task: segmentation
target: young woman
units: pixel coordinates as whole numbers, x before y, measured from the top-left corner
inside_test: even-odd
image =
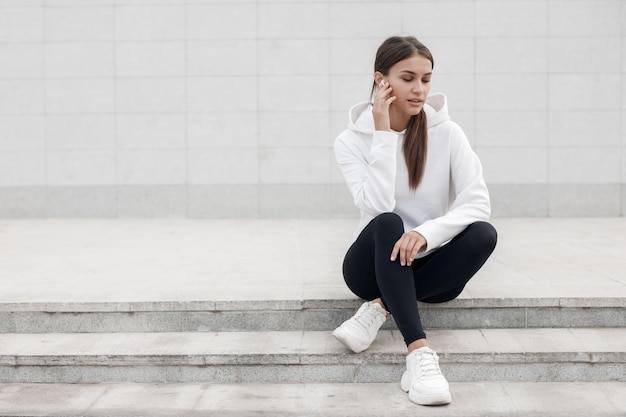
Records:
[[[360,222],[344,261],[343,272],[346,284],[354,294],[367,301],[355,314],[332,333],[339,341],[356,353],[368,348],[389,314],[393,316],[408,348],[405,371],[400,385],[414,403],[425,405],[448,404],[451,400],[448,382],[440,371],[437,354],[430,348],[420,320],[417,302],[438,303],[455,299],[495,249],[497,235],[495,229],[489,224],[490,204],[480,162],[460,127],[451,121],[447,113],[446,97],[442,94],[429,95],[434,60],[429,50],[414,37],[391,37],[381,44],[376,54],[371,100],[351,107],[349,127],[338,136],[335,143],[335,155],[360,214]]]

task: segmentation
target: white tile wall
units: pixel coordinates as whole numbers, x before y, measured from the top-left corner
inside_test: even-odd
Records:
[[[16,150],[12,151],[4,151],[0,152],[0,186],[31,186],[44,185],[46,181],[45,169],[46,165],[45,161],[46,155],[43,150]]]
[[[372,79],[371,75],[331,75],[328,88],[330,97],[330,110],[337,112],[343,113],[346,119],[349,110],[351,106],[357,103],[370,100],[370,96],[372,84]],[[342,128],[346,126],[345,123]]]
[[[595,0],[577,1],[573,2],[566,0],[551,0],[548,4],[549,36],[618,36],[622,35],[623,22],[621,9],[623,2],[619,0]]]
[[[189,183],[194,185],[209,184],[243,184],[258,183],[258,168],[259,160],[256,149],[194,149],[189,151],[188,155],[189,167]]]
[[[14,80],[0,80],[0,114],[42,114],[44,109],[44,82],[40,79],[16,79]]]
[[[476,85],[476,109],[479,111],[498,111],[502,110],[513,111],[536,110],[546,110],[548,105],[548,98],[546,93],[548,88],[548,76],[545,74],[532,74],[528,73],[508,74],[502,73],[500,74],[478,74]]]
[[[262,111],[329,111],[329,77],[327,76],[310,75],[312,76],[268,76],[260,77],[259,82],[259,110]]]
[[[105,114],[51,114],[46,116],[45,123],[46,150],[92,150],[103,149],[114,150],[116,146],[115,115],[111,113]]]
[[[286,148],[274,148],[272,149],[261,149],[259,152],[259,179],[261,183],[278,184],[295,184],[299,183],[308,184],[324,184],[330,182],[330,159],[331,149],[310,148],[306,149]]]
[[[96,78],[103,77],[113,78],[115,74],[115,46],[113,42],[68,42],[64,43],[52,43],[46,44],[44,49],[45,71],[45,76],[49,78],[72,78],[70,79],[92,77]]]
[[[560,148],[551,148],[549,154],[549,180],[553,183],[597,184],[610,183],[618,183],[621,173],[621,156],[618,147],[604,147],[588,146],[586,147]]]
[[[620,108],[622,104],[622,93],[618,86],[620,86],[622,81],[622,76],[618,73],[605,74],[595,73],[588,73],[584,74],[551,74],[549,77],[549,100],[551,109],[560,110],[582,110],[586,109],[605,110],[612,110]]]
[[[187,78],[187,108],[189,112],[242,112],[257,111],[258,107],[258,81],[257,77],[206,77],[202,78]]]
[[[343,39],[339,38],[329,42],[330,54],[330,73],[334,75],[337,74],[349,74],[368,75],[373,71],[374,63],[374,59],[378,45],[369,39]]]
[[[476,38],[476,71],[480,74],[545,74],[548,69],[548,60],[553,58],[548,53],[548,39],[545,37],[493,37],[489,38]]]
[[[193,77],[200,76],[255,76],[258,72],[257,43],[255,40],[227,40],[191,41],[186,42],[186,74]]]
[[[302,40],[298,39],[296,40],[259,40],[258,45],[259,54],[258,57],[259,67],[258,71],[260,75],[311,75],[328,74],[329,70],[329,40],[306,39]]]
[[[280,148],[305,147],[312,148],[316,147],[327,148],[333,143],[327,139],[330,137],[329,116],[328,112],[264,112],[259,114],[259,146],[265,148]]]
[[[595,110],[577,110],[567,111],[555,110],[550,112],[549,117],[549,140],[551,146],[591,146],[606,147],[608,146],[619,147],[623,144],[623,139],[621,125],[622,112],[618,110],[609,110],[605,111]]]
[[[43,0],[0,0],[0,6],[8,6],[13,7],[17,6],[21,7],[28,6],[42,6],[43,4]]]
[[[546,183],[548,179],[548,152],[546,148],[540,147],[535,148],[531,147],[478,147],[477,152],[483,165],[484,176],[487,183],[528,184]]]
[[[545,112],[539,111],[495,111],[491,112],[479,112],[476,117],[476,142],[478,146],[499,146],[522,147],[545,147],[548,143],[548,121]]]
[[[49,150],[46,154],[46,173],[47,185],[52,186],[62,186],[93,185],[97,186],[115,184],[116,182],[116,162],[115,151],[109,150],[73,150]]]
[[[116,129],[117,145],[119,149],[184,149],[186,146],[186,137],[185,114],[166,113],[162,114],[121,114],[116,117]]]
[[[626,66],[626,0],[423,0],[416,2],[393,0],[278,0],[0,0],[0,197],[0,215],[139,216],[245,217],[250,216],[351,216],[356,214],[331,150],[335,136],[346,127],[348,107],[369,98],[374,56],[380,42],[392,34],[413,34],[429,46],[436,61],[431,91],[447,94],[451,118],[461,125],[482,161],[486,179],[493,188],[493,205],[496,215],[626,215],[626,133],[626,82],[622,81]],[[21,206],[6,202],[9,196],[23,196]],[[75,208],[66,202],[77,197]]]
[[[286,39],[319,38],[328,38],[330,33],[330,28],[329,15],[331,6],[327,3],[312,3],[288,2],[286,3],[260,3],[258,7],[258,21],[257,19],[258,30],[256,36],[261,39]]]
[[[0,137],[0,151],[13,151],[34,150],[45,151],[45,124],[43,115],[5,115],[0,117],[0,131],[2,134]]]
[[[626,187],[623,183],[626,183],[626,151],[623,146],[622,149],[621,156],[622,158],[621,163],[622,161],[621,177],[622,189]],[[626,196],[622,196],[624,201],[626,202]]]
[[[186,170],[187,162],[187,157],[185,149],[169,149],[165,150],[157,149],[144,149],[134,150],[121,150],[117,152],[117,166],[118,182],[123,185],[164,184],[162,185],[185,184],[187,180]]]
[[[475,36],[476,30],[476,10],[474,1],[443,1],[431,0],[433,1],[413,2],[406,2],[403,7],[402,30],[403,32],[412,34],[418,38],[431,37],[437,36],[444,37],[471,37]],[[379,5],[383,7],[382,1]],[[374,43],[380,43],[378,40]]]
[[[185,43],[181,41],[143,42],[117,42],[115,48],[115,57],[116,75],[120,77],[185,77]]]
[[[224,148],[228,149],[249,148],[256,148],[258,143],[258,121],[259,115],[255,112],[237,112],[223,113],[219,112],[209,113],[191,113],[187,115],[187,144],[190,149],[199,148]]]
[[[115,111],[115,79],[77,78],[73,79],[47,79],[45,85],[45,107],[47,113],[110,113]]]
[[[621,50],[622,38],[617,36],[611,37],[591,37],[581,38],[568,36],[564,38],[550,38],[548,51],[549,55],[549,66],[548,68],[551,73],[620,73],[622,62],[621,55],[615,52]]]
[[[162,112],[163,113],[178,113],[186,111],[186,84],[184,78],[145,78],[118,78],[116,81],[116,111],[122,113]]]
[[[9,78],[43,78],[44,63],[43,44],[39,43],[18,43],[14,44],[6,43],[0,45],[0,61],[3,65],[0,65],[0,79]]]
[[[113,6],[109,2],[109,5],[101,7],[44,7],[45,16],[44,25],[46,42],[57,42],[72,41],[76,42],[95,41],[110,41],[114,39],[114,23],[116,19],[116,11]]]
[[[187,38],[191,40],[202,40],[217,39],[222,40],[245,39],[255,39],[258,31],[257,27],[259,23],[257,7],[254,3],[240,4],[230,4],[224,2],[221,4],[207,4],[191,5],[187,7],[186,30]]]
[[[330,2],[330,36],[334,38],[355,38],[359,39],[366,38],[384,38],[391,35],[400,33],[401,31],[399,23],[403,20],[403,3],[396,1],[382,2],[358,2],[352,3]],[[355,16],[354,23],[346,21],[346,17],[351,15]]]
[[[44,38],[43,15],[43,7],[4,7],[0,9],[0,42],[41,42]]]
[[[120,5],[115,8],[115,40],[156,40],[160,41],[171,40],[181,40],[185,39],[185,20],[186,14],[184,5],[167,5],[148,4],[139,6],[129,5]]]
[[[495,37],[546,36],[548,31],[548,27],[547,0],[510,1],[492,0],[477,0],[476,7],[476,34],[480,37]]]

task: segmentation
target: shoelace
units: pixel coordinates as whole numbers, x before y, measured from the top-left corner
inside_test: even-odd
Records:
[[[442,374],[438,364],[438,358],[435,352],[432,353],[428,352],[422,352],[420,360],[416,363],[419,365],[421,371],[421,375],[426,376],[436,376]]]
[[[354,317],[354,321],[360,325],[365,329],[367,329],[371,326],[374,321],[374,315],[368,311],[372,308],[370,305],[366,305],[366,307],[357,311],[357,313]]]

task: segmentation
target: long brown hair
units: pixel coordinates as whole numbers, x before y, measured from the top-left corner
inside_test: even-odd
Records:
[[[427,119],[423,108],[418,114],[410,118],[404,137],[403,146],[403,152],[408,171],[409,181],[409,187],[414,191],[420,183],[424,173],[426,161],[428,136],[427,135]],[[387,77],[390,68],[398,62],[417,54],[429,59],[434,69],[434,59],[428,48],[412,36],[395,36],[387,39],[379,46],[376,56],[374,69]],[[372,87],[372,97],[375,91],[376,82],[374,81]]]

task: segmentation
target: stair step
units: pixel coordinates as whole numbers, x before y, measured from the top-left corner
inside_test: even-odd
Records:
[[[383,330],[368,351],[357,355],[348,351],[333,338],[330,332],[310,331],[152,333],[86,333],[0,334],[0,383],[43,383],[50,382],[73,383],[118,382],[215,382],[219,383],[320,382],[330,383],[371,382],[391,382],[399,380],[404,368],[405,349],[400,332],[393,330]],[[626,381],[626,340],[622,328],[588,329],[558,329],[499,329],[433,330],[428,332],[430,341],[439,354],[442,369],[450,381],[470,382],[479,381]]]
[[[482,417],[486,416],[605,417],[623,417],[626,413],[626,398],[623,394],[625,386],[624,382],[554,382],[550,383],[532,382],[528,383],[508,382],[451,383],[452,404],[440,407],[424,407],[413,404],[396,383],[355,384],[140,384],[24,384],[20,385],[0,384],[0,412],[2,416],[48,415],[108,417],[198,416],[252,417],[261,415],[346,417],[395,416]]]
[[[332,300],[209,301],[195,302],[73,303],[12,303],[0,304],[0,333],[89,332],[171,332],[210,331],[267,331],[290,330],[328,331],[333,329],[353,314],[362,301],[355,299]],[[626,327],[626,316],[623,312],[626,305],[626,298],[529,298],[475,299],[463,298],[440,304],[420,304],[420,312],[425,328],[434,329],[526,328],[575,327]],[[392,318],[385,325],[384,329],[398,329]]]

